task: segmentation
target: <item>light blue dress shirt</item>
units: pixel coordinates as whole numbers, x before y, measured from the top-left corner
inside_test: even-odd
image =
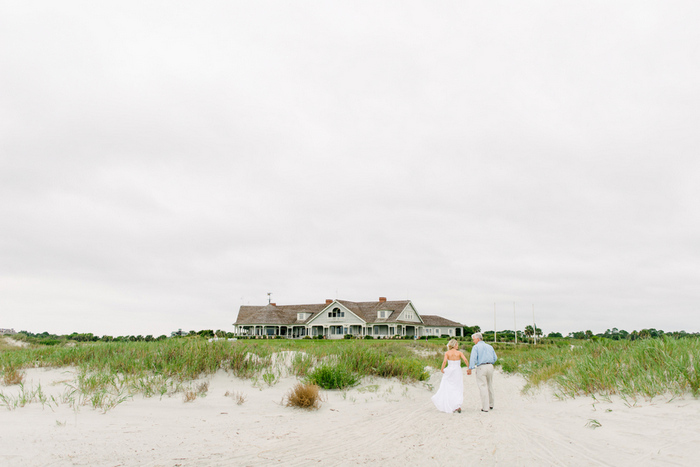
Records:
[[[474,369],[476,366],[487,363],[491,363],[492,364],[496,362],[497,358],[496,354],[492,346],[487,344],[482,340],[473,346],[471,351],[469,369]]]

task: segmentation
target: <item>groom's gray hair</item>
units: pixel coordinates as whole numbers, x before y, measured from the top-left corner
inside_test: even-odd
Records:
[[[472,334],[471,338],[474,339],[476,339],[483,340],[483,336],[481,332],[477,332],[477,333]]]

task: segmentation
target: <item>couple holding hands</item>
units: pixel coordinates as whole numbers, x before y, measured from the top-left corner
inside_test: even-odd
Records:
[[[443,376],[438,391],[431,399],[439,411],[450,413],[461,413],[461,406],[463,402],[463,378],[461,370],[461,360],[468,366],[467,375],[471,375],[473,369],[476,375],[477,385],[479,389],[482,407],[481,412],[487,412],[494,407],[494,394],[492,380],[494,369],[493,365],[498,358],[492,346],[484,342],[482,334],[478,332],[471,336],[474,343],[468,363],[464,354],[458,350],[459,344],[454,338],[448,342],[441,369]]]

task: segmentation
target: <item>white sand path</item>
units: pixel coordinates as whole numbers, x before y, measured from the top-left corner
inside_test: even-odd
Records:
[[[291,409],[280,404],[284,395],[297,381],[287,377],[272,387],[256,388],[252,383],[221,372],[211,377],[207,396],[185,404],[181,393],[161,398],[134,397],[106,413],[83,406],[77,412],[64,403],[52,408],[35,403],[14,410],[0,409],[0,466],[142,466],[323,465],[443,466],[447,465],[512,466],[546,465],[567,466],[594,466],[697,465],[697,450],[700,445],[700,401],[691,397],[640,402],[631,407],[620,399],[595,403],[591,397],[563,400],[553,397],[550,390],[541,390],[532,395],[522,395],[523,379],[495,372],[496,408],[491,413],[480,413],[475,380],[465,374],[465,403],[461,414],[437,413],[429,399],[438,386],[441,374],[435,371],[429,383],[403,384],[394,380],[365,380],[361,385],[345,392],[325,391],[326,400],[318,411]],[[60,395],[73,372],[56,369],[28,369],[24,388],[36,387],[40,382],[45,393]],[[247,400],[239,406],[225,391],[244,393]],[[0,387],[0,391],[9,397],[19,392],[18,386]],[[597,429],[586,426],[591,419],[601,423]]]

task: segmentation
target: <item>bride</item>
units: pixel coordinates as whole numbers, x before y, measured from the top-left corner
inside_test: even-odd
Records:
[[[461,369],[461,360],[465,362],[468,368],[469,363],[463,353],[458,350],[459,344],[455,339],[451,339],[447,345],[448,350],[445,352],[441,370],[443,376],[438,391],[431,399],[439,411],[450,413],[454,412],[461,413],[461,407],[463,400],[463,377]]]

